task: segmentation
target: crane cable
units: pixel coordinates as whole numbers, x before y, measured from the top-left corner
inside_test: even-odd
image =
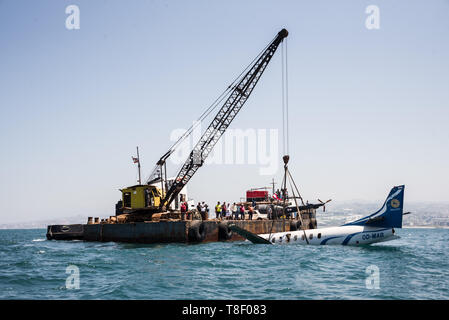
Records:
[[[282,121],[283,137],[282,135],[283,143],[283,154],[288,156],[289,152],[289,122],[288,91],[288,48],[287,44],[288,40],[286,38],[281,47],[282,51]]]
[[[289,103],[288,105],[289,101],[288,96],[289,96],[288,89],[288,49],[287,44],[288,40],[286,38],[285,45],[285,64],[286,82],[286,86],[285,90],[286,94],[286,122],[287,148],[287,154],[289,154]]]

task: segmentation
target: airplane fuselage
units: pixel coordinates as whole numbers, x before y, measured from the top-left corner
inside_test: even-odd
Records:
[[[393,240],[399,238],[395,233],[394,228],[385,228],[365,226],[352,225],[350,226],[344,226],[305,230],[292,231],[269,234],[261,234],[258,236],[268,240],[273,244],[286,244],[337,245],[362,245]]]

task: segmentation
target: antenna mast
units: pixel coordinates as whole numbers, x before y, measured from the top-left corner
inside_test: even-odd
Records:
[[[137,145],[136,149],[137,147],[137,156],[138,170],[138,174],[139,178],[138,180],[138,184],[141,185],[141,168],[140,164],[139,149]]]

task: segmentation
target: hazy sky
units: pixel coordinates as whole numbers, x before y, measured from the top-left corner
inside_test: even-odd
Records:
[[[291,171],[305,199],[366,200],[383,201],[393,185],[406,184],[405,201],[447,201],[449,186],[449,1],[260,1],[173,1],[32,1],[4,0],[0,3],[0,180],[1,220],[6,223],[82,214],[86,216],[108,216],[114,214],[114,204],[120,197],[119,188],[136,183],[136,168],[130,159],[140,145],[143,175],[147,176],[158,159],[171,146],[170,136],[174,129],[187,128],[284,26],[289,31],[288,44]],[[269,186],[272,176],[280,183],[282,147],[278,149],[279,169],[276,175],[261,175],[256,164],[210,165],[201,168],[188,185],[190,194],[195,200],[219,201],[237,201],[251,187]],[[231,125],[232,129],[277,129],[282,133],[281,106],[281,55],[278,51],[247,103]],[[76,4],[80,10],[80,30],[66,29],[66,6]],[[368,30],[365,25],[368,5],[378,5],[380,12],[380,29]],[[177,166],[170,165],[171,175],[175,175]]]

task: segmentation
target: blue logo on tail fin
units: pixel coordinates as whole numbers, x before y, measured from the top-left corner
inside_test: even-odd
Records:
[[[346,225],[364,225],[376,227],[391,228],[402,228],[403,203],[404,195],[404,191],[405,185],[393,187],[388,196],[381,209],[374,213],[370,215],[360,219],[356,221],[345,224]]]

